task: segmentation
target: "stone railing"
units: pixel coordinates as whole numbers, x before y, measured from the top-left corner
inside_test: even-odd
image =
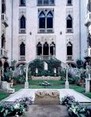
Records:
[[[0,57],[7,57],[7,50],[6,50],[2,48],[0,48]]]

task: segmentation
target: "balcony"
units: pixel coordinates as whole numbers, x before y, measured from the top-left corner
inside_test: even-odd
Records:
[[[65,61],[71,62],[69,61],[73,61],[73,55],[67,55],[67,60]]]
[[[0,58],[4,57],[7,58],[7,50],[6,50],[2,48],[0,48]]]
[[[47,29],[43,28],[40,28],[38,31],[38,33],[54,33],[53,28],[45,28]]]
[[[19,31],[20,34],[25,34],[26,33],[26,29],[24,28],[20,28]]]
[[[91,21],[91,12],[88,12],[86,18],[85,25],[88,27],[90,25]]]
[[[1,18],[2,22],[5,26],[6,27],[8,27],[8,19],[6,15],[7,14],[2,13],[4,14],[1,14]]]
[[[55,58],[55,55],[39,55],[41,56],[37,55],[37,58],[43,60],[50,60],[51,58]]]
[[[19,57],[19,61],[25,61],[25,55],[20,55]]]
[[[68,33],[73,33],[73,28],[67,28],[66,31]]]

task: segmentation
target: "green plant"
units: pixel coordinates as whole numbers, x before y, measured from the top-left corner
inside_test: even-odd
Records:
[[[61,62],[59,60],[51,58],[50,60],[45,60],[35,59],[31,64],[30,62],[29,67],[30,71],[28,72],[31,72],[31,75],[37,76],[35,75],[40,76],[54,76],[55,75],[54,70],[55,68],[56,70],[56,74],[58,77],[59,73],[58,75],[58,70],[60,66]],[[48,70],[45,70],[44,67],[44,62],[46,62],[48,66]],[[38,73],[36,73],[36,67],[38,69]]]
[[[80,68],[84,67],[84,62],[83,61],[78,59],[76,62],[77,67]]]

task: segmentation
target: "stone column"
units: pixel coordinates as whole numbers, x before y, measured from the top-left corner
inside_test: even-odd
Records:
[[[68,76],[68,64],[66,67],[66,76],[65,87],[67,89],[69,89],[69,85]]]
[[[26,64],[26,76],[25,87],[27,90],[29,88],[28,77],[28,64]]]
[[[90,92],[90,81],[87,77],[85,80],[86,85],[85,86],[85,90],[86,94],[88,92]]]

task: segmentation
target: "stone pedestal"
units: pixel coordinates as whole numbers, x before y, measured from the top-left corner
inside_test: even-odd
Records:
[[[86,78],[85,81],[85,90],[86,92],[90,92],[91,90],[91,78]]]
[[[29,84],[27,80],[25,83],[25,88],[28,89],[29,88]]]
[[[35,97],[34,104],[41,105],[56,105],[60,104],[60,96],[59,98],[60,94],[59,92],[55,90],[56,91],[52,90],[48,91],[50,90],[42,91],[43,90],[35,92]]]

